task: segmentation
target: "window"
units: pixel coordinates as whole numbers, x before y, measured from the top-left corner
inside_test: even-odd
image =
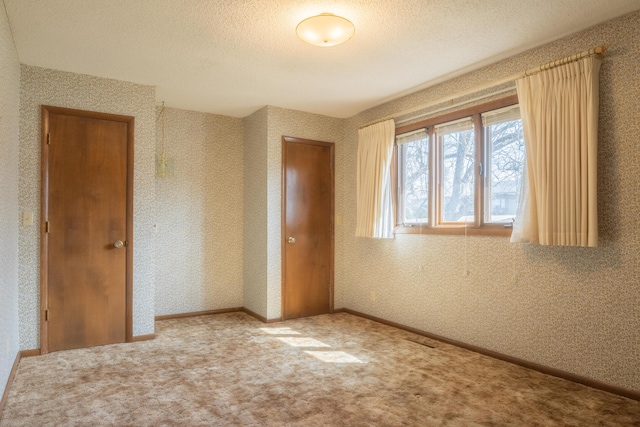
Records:
[[[435,133],[437,137],[437,164],[439,165],[438,180],[439,223],[460,223],[473,222],[474,212],[475,175],[474,171],[475,137],[472,118],[465,118],[453,122],[449,122],[435,126]]]
[[[522,179],[525,154],[523,133],[516,96],[396,129],[397,185],[398,192],[396,207],[397,233],[424,233],[509,235],[512,222],[515,216]]]
[[[423,128],[416,131],[407,133],[396,138],[398,156],[400,160],[398,164],[399,204],[397,217],[399,222],[405,224],[411,224],[428,223],[429,211],[429,137]]]
[[[519,194],[522,184],[522,176],[525,158],[525,152],[522,122],[519,116],[519,109],[511,107],[482,114],[482,119],[484,130],[485,167],[484,210],[484,223],[511,223],[515,218]]]

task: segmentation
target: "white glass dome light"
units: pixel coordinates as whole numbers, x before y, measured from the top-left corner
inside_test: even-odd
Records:
[[[296,28],[296,32],[299,38],[307,43],[318,46],[326,47],[338,45],[347,41],[355,34],[355,26],[348,19],[328,13],[322,14],[310,17],[300,22]]]

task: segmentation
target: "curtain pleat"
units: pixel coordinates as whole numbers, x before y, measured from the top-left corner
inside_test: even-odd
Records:
[[[356,236],[362,237],[385,238],[392,238],[394,222],[391,199],[391,186],[390,173],[395,134],[395,123],[392,119],[363,128],[359,130],[359,138],[357,162],[357,211]]]
[[[599,95],[599,71],[601,60],[594,56],[554,68],[517,80],[516,85],[522,117],[527,159],[528,196],[522,198],[511,242],[527,242],[543,245],[598,246],[597,213],[597,146]]]

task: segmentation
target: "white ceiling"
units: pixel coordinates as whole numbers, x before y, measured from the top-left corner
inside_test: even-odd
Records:
[[[157,86],[157,103],[165,101],[167,106],[244,118],[266,104],[343,118],[402,95],[624,14],[640,9],[639,0],[228,0],[4,0],[20,63]],[[356,26],[356,35],[344,45],[328,48],[309,46],[297,39],[294,28],[303,18],[325,12],[337,14],[350,19]]]

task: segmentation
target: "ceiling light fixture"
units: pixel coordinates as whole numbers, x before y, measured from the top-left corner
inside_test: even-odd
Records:
[[[302,40],[313,45],[326,47],[333,46],[343,43],[350,39],[355,34],[355,27],[350,21],[342,17],[328,13],[322,14],[310,17],[300,22],[296,28],[297,36]]]

